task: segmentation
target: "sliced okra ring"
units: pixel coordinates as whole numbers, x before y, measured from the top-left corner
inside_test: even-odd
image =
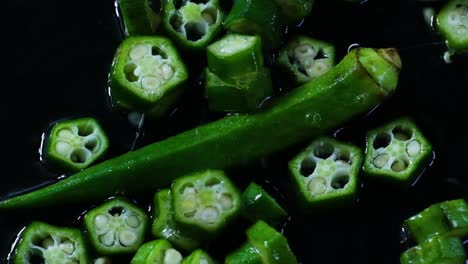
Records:
[[[218,0],[203,0],[199,1],[189,0],[167,0],[164,4],[164,25],[170,36],[179,44],[183,47],[189,49],[203,49],[213,41],[222,28],[222,23],[224,16]]]
[[[200,249],[194,251],[187,257],[182,261],[182,264],[214,264],[216,263],[209,254],[204,251]]]
[[[466,256],[464,249],[463,242],[459,238],[451,237],[446,237],[440,236],[426,241],[419,245],[409,249],[403,253],[400,257],[400,264],[406,264],[445,263],[456,264],[465,264]]]
[[[314,0],[275,0],[275,1],[278,5],[279,6],[283,16],[284,17],[286,18],[287,22],[297,22],[307,17],[310,13],[312,9],[314,2]]]
[[[407,118],[402,118],[375,129],[368,132],[367,139],[366,157],[363,168],[367,175],[380,179],[409,184],[413,178],[423,166],[424,161],[428,158],[432,151],[432,146],[417,127],[413,121]]]
[[[223,22],[225,28],[229,31],[237,33],[253,35],[259,35],[263,39],[263,43],[271,48],[276,48],[280,46],[282,42],[282,37],[285,32],[285,24],[282,18],[280,9],[276,3],[271,0],[236,0],[231,10]]]
[[[286,70],[294,79],[296,83],[300,84],[308,82],[328,72],[335,64],[335,49],[333,45],[327,42],[315,39],[305,36],[299,35],[290,40],[280,52],[279,57],[277,62],[279,66]]]
[[[227,264],[261,264],[265,262],[263,262],[258,250],[251,244],[251,243],[247,242],[245,244],[240,247],[240,248],[229,254],[226,258],[224,263]]]
[[[95,250],[102,255],[107,255],[129,253],[136,252],[144,240],[149,221],[148,217],[144,211],[128,201],[120,198],[114,198],[87,212],[84,217],[84,224],[91,242]]]
[[[358,178],[362,157],[362,151],[358,148],[350,144],[342,143],[330,138],[319,138],[311,143],[305,150],[289,162],[289,168],[295,185],[298,190],[298,194],[301,200],[305,202],[305,206],[319,206],[339,203],[349,201],[355,197],[358,186]]]
[[[252,72],[256,72],[263,68],[264,62],[262,47],[262,42],[260,36],[253,36],[237,34],[229,34],[207,47],[207,53],[208,69],[219,77],[224,80],[230,80],[234,77],[241,76]]]
[[[116,106],[129,111],[143,112],[155,117],[165,114],[177,99],[182,92],[184,84],[188,78],[188,73],[186,68],[177,51],[170,40],[166,38],[153,36],[144,36],[139,37],[130,37],[125,39],[121,44],[115,56],[111,71],[109,77],[109,86],[112,102]]]
[[[189,230],[209,235],[215,235],[218,233],[239,214],[240,210],[241,202],[240,194],[236,187],[222,171],[216,170],[205,170],[207,171],[198,172],[184,177],[178,178],[174,181],[172,187],[174,218],[177,223],[182,225]]]
[[[45,147],[42,152],[45,161],[56,169],[62,172],[75,172],[84,169],[102,157],[108,149],[109,142],[106,133],[95,118],[80,118],[61,121],[54,124],[47,136],[45,143]]]
[[[181,253],[175,249],[173,247],[167,240],[161,239],[148,242],[144,244],[140,247],[135,255],[132,259],[130,263],[131,264],[181,264],[183,257]]]
[[[125,30],[126,36],[145,35],[150,35],[155,33],[158,28],[161,21],[161,15],[157,13],[152,9],[150,5],[149,0],[117,0],[117,2],[122,18]]]
[[[273,94],[273,87],[270,70],[267,68],[262,68],[261,70],[245,74],[229,80],[224,80],[207,69],[205,71],[205,95],[207,99],[210,110],[221,112],[240,112],[242,113],[253,112],[260,108],[263,102]]]
[[[242,215],[249,220],[254,223],[258,221],[258,220],[262,220],[273,226],[278,226],[285,221],[288,216],[286,212],[275,200],[272,196],[268,194],[265,190],[255,183],[251,183],[242,194]]]
[[[449,50],[451,50],[455,52],[464,53],[468,52],[468,0],[449,0],[443,7],[440,11],[437,16],[437,29],[444,37]]]
[[[25,229],[21,234],[21,238],[15,251],[14,260],[14,264],[48,263],[53,264],[65,263],[70,264],[88,264],[89,262],[84,240],[79,229],[65,228],[53,226],[42,222],[33,222],[25,228]]]
[[[159,238],[163,238],[167,240],[180,249],[188,251],[192,251],[198,248],[200,244],[200,240],[195,235],[190,233],[183,229],[174,221],[173,216],[173,202],[172,195],[170,189],[164,189],[159,191],[155,194],[154,201],[154,219],[152,227],[152,233],[155,237]]]

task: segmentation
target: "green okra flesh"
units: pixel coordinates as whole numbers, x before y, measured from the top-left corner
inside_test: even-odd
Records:
[[[457,52],[465,53],[468,52],[468,0],[449,0],[443,7],[438,14],[436,19],[438,31],[445,37],[448,48]]]
[[[200,249],[194,251],[187,257],[182,261],[182,264],[214,264],[216,263],[209,254],[204,251]]]
[[[130,36],[143,35],[149,35],[154,34],[157,30],[161,21],[161,15],[157,13],[152,9],[150,5],[149,0],[118,0],[117,2],[121,13],[126,35]]]
[[[188,173],[208,168],[221,169],[251,161],[320,135],[359,115],[364,113],[375,107],[388,97],[396,89],[396,83],[389,88],[383,88],[378,80],[369,75],[362,63],[362,51],[367,48],[357,48],[348,53],[338,65],[324,75],[286,94],[256,114],[246,115],[232,115],[217,121],[191,130],[98,164],[51,185],[29,193],[7,199],[0,202],[0,209],[15,208],[27,208],[65,203],[82,202],[110,197],[117,190],[124,190],[128,193],[145,192],[169,186],[174,179]],[[400,59],[394,49],[381,50],[388,62],[388,71],[399,72],[399,67],[394,63]]]
[[[226,264],[263,264],[262,259],[259,252],[251,243],[247,242],[245,244],[240,247],[240,248],[229,254],[226,258],[224,262]]]
[[[427,241],[406,251],[401,255],[400,260],[400,264],[465,264],[466,259],[466,255],[464,251],[463,242],[459,238],[449,237],[435,237]]]
[[[161,239],[148,242],[144,244],[140,247],[135,255],[132,259],[130,263],[131,264],[181,264],[183,257],[181,253],[172,247],[172,246],[167,240]]]
[[[275,0],[281,11],[284,18],[285,17],[288,23],[289,22],[297,22],[303,19],[309,15],[312,9],[314,2],[314,0]]]

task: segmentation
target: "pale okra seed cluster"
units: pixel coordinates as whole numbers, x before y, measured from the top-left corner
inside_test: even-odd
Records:
[[[32,255],[29,260],[30,263],[34,263],[34,259],[37,258],[37,261],[43,263],[57,263],[57,260],[63,260],[63,264],[85,264],[80,262],[75,242],[74,242],[67,238],[55,234],[51,234],[43,238],[32,241],[32,245],[30,247],[33,251]]]
[[[192,41],[196,41],[202,39],[208,33],[210,26],[216,23],[218,16],[218,9],[209,1],[205,3],[195,3],[190,1],[186,1],[180,6],[176,6],[176,10],[171,11],[169,21],[174,30],[181,34],[188,40]]]
[[[467,33],[468,35],[468,4],[458,3],[460,4],[457,4],[455,9],[448,14],[448,25],[452,26],[455,30],[456,34],[462,37],[465,36],[465,38]]]
[[[155,94],[160,95],[164,92],[158,89],[168,82],[173,78],[175,71],[171,60],[163,50],[157,46],[149,44],[137,44],[131,48],[128,55],[129,59],[127,63],[124,67],[124,70],[126,78],[129,82],[135,83],[146,93],[151,95]]]
[[[321,48],[312,46],[310,43],[302,42],[297,42],[292,45],[288,50],[288,56],[290,63],[297,66],[298,71],[305,75],[310,79],[313,79],[317,77],[322,75],[332,68],[333,66],[330,60]]]
[[[234,35],[223,39],[218,43],[217,44],[216,50],[219,54],[224,55],[231,55],[241,51],[248,48],[249,47],[254,43],[255,39],[252,37]]]
[[[137,244],[140,231],[141,231],[142,220],[133,212],[120,207],[114,207],[109,209],[107,213],[100,213],[93,217],[95,231],[98,237],[98,241],[104,246],[111,247],[119,246],[120,247],[131,247]]]
[[[172,248],[171,248],[164,251],[163,264],[180,264],[182,261],[183,257],[180,252]]]
[[[320,195],[335,190],[344,189],[349,182],[353,163],[353,158],[348,150],[339,146],[335,146],[327,142],[321,142],[309,148],[307,153],[300,165],[300,173],[304,178],[308,190],[314,195]]]
[[[102,138],[99,134],[99,130],[95,126],[91,125],[72,125],[67,128],[63,128],[57,132],[57,140],[55,144],[55,152],[63,157],[68,159],[75,163],[81,164],[85,163],[89,160],[93,153],[97,152],[100,148]]]
[[[226,212],[231,210],[234,206],[234,202],[233,198],[223,181],[213,177],[208,179],[204,182],[198,182],[195,184],[187,183],[181,188],[180,193],[183,195],[182,206],[184,217],[191,218],[204,223],[211,224],[217,223],[223,216]]]

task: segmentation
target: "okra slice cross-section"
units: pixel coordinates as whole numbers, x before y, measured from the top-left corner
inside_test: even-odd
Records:
[[[183,257],[181,253],[177,250],[166,240],[161,239],[148,242],[144,244],[140,247],[135,255],[131,260],[130,264],[181,264]]]
[[[127,253],[136,252],[139,246],[143,243],[149,220],[145,212],[130,202],[121,198],[114,198],[87,212],[84,217],[84,224],[93,246],[98,253],[105,255]]]
[[[236,187],[228,178],[223,171],[213,170],[198,172],[175,180],[172,187],[172,191],[174,204],[174,217],[177,223],[184,225],[188,229],[214,235],[232,220],[236,217],[240,210],[241,202],[240,194]]]
[[[451,0],[446,3],[437,16],[437,27],[440,33],[445,37],[448,48],[453,50],[457,52],[468,52],[468,0]]]
[[[148,113],[153,116],[159,116],[165,113],[176,100],[182,91],[182,86],[188,78],[188,73],[184,64],[175,48],[170,40],[166,38],[153,36],[140,36],[136,37],[129,37],[122,42],[115,56],[109,78],[110,93],[114,104],[124,109]]]
[[[88,255],[86,251],[85,243],[80,231],[77,229],[53,226],[42,222],[33,222],[25,228],[25,229],[21,234],[21,239],[15,251],[14,260],[14,264],[29,264],[36,263],[59,264],[88,264]]]
[[[63,172],[73,172],[84,169],[104,155],[108,148],[108,139],[106,134],[96,119],[92,118],[79,118],[56,122],[48,134],[45,142],[45,146],[42,153],[45,161],[57,169]]]

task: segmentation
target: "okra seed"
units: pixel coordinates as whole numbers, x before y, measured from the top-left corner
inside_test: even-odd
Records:
[[[378,168],[382,168],[385,167],[390,159],[390,157],[389,155],[384,153],[385,154],[380,154],[374,158],[373,163],[374,166]]]
[[[66,139],[69,139],[73,137],[73,132],[68,129],[62,129],[57,133],[58,137]]]
[[[387,133],[379,133],[374,140],[373,144],[373,148],[376,149],[385,148],[390,145],[391,141],[391,138],[389,134]]]
[[[131,49],[129,53],[129,56],[131,60],[137,60],[144,57],[145,55],[149,55],[150,53],[148,45],[147,45],[139,44],[141,45],[137,45]]]
[[[74,253],[75,249],[75,245],[72,241],[68,240],[60,244],[59,247],[63,252],[69,255],[72,255]]]
[[[421,150],[421,145],[418,141],[414,140],[409,143],[407,147],[407,152],[409,156],[414,157],[420,154]]]
[[[314,149],[314,152],[313,152],[315,156],[322,159],[326,159],[330,157],[334,152],[334,147],[330,144],[326,142],[320,142],[318,146]]]
[[[349,182],[349,175],[345,175],[347,174],[343,175],[335,176],[331,183],[332,188],[337,189],[342,189],[346,187],[346,186]]]
[[[140,222],[137,216],[132,214],[133,215],[128,216],[125,220],[125,221],[129,227],[136,228],[140,226]]]
[[[461,35],[465,35],[463,34],[467,33],[468,28],[464,25],[461,25],[457,26],[456,30],[457,34]]]
[[[70,158],[73,162],[78,163],[85,163],[88,159],[90,155],[90,151],[86,149],[79,148],[72,151],[71,155],[70,153]]]
[[[55,150],[59,155],[64,156],[68,156],[68,155],[71,151],[72,150],[72,146],[68,143],[63,141],[58,141],[55,146]]]
[[[94,260],[94,264],[110,264],[111,262],[108,258],[104,257],[99,257],[101,258],[98,258]]]
[[[399,159],[394,161],[391,167],[392,170],[396,172],[401,172],[405,170],[408,166],[407,160]]]
[[[412,131],[409,129],[400,126],[396,126],[392,131],[393,134],[395,138],[401,141],[405,141],[409,140],[412,136]]]
[[[313,158],[309,157],[307,157],[301,162],[300,169],[300,174],[306,177],[313,174],[316,168],[316,162]]]
[[[152,92],[153,92],[161,86],[161,82],[159,78],[155,76],[144,76],[142,80],[142,88],[147,91]]]
[[[173,71],[172,67],[167,64],[163,64],[160,68],[161,68],[161,72],[163,79],[168,80],[172,78],[174,74],[174,69]]]
[[[455,10],[455,11],[450,12],[448,16],[448,23],[451,25],[459,24],[460,16],[459,12]]]
[[[182,260],[182,255],[176,250],[171,248],[164,251],[164,258],[163,260],[164,264],[180,264]]]
[[[216,222],[217,218],[218,218],[220,213],[216,207],[208,206],[210,207],[207,207],[203,208],[200,214],[201,221],[202,220],[206,222],[211,223],[212,223]]]
[[[54,240],[50,237],[48,237],[42,241],[42,247],[46,249],[47,249],[54,246]]]
[[[231,195],[229,194],[224,193],[220,195],[219,201],[224,209],[228,210],[232,208],[233,208],[233,199]]]
[[[316,177],[309,182],[307,186],[309,191],[313,193],[314,194],[321,194],[325,192],[327,188],[325,179],[321,177]]]
[[[137,241],[137,237],[138,238],[135,232],[130,230],[124,230],[119,233],[119,240],[120,244],[126,247],[134,246]]]
[[[320,76],[324,74],[331,68],[331,64],[325,59],[321,59],[314,61],[314,62],[307,70],[307,74],[310,78],[314,78]]]
[[[199,264],[209,264],[208,260],[207,260],[203,258],[201,259],[200,260]]]
[[[299,59],[301,58],[308,57],[315,57],[316,53],[316,52],[312,46],[303,44],[298,46],[294,49],[294,56]]]
[[[114,232],[112,231],[110,231],[106,233],[98,236],[98,239],[100,243],[106,246],[110,246],[114,245],[115,241]]]

